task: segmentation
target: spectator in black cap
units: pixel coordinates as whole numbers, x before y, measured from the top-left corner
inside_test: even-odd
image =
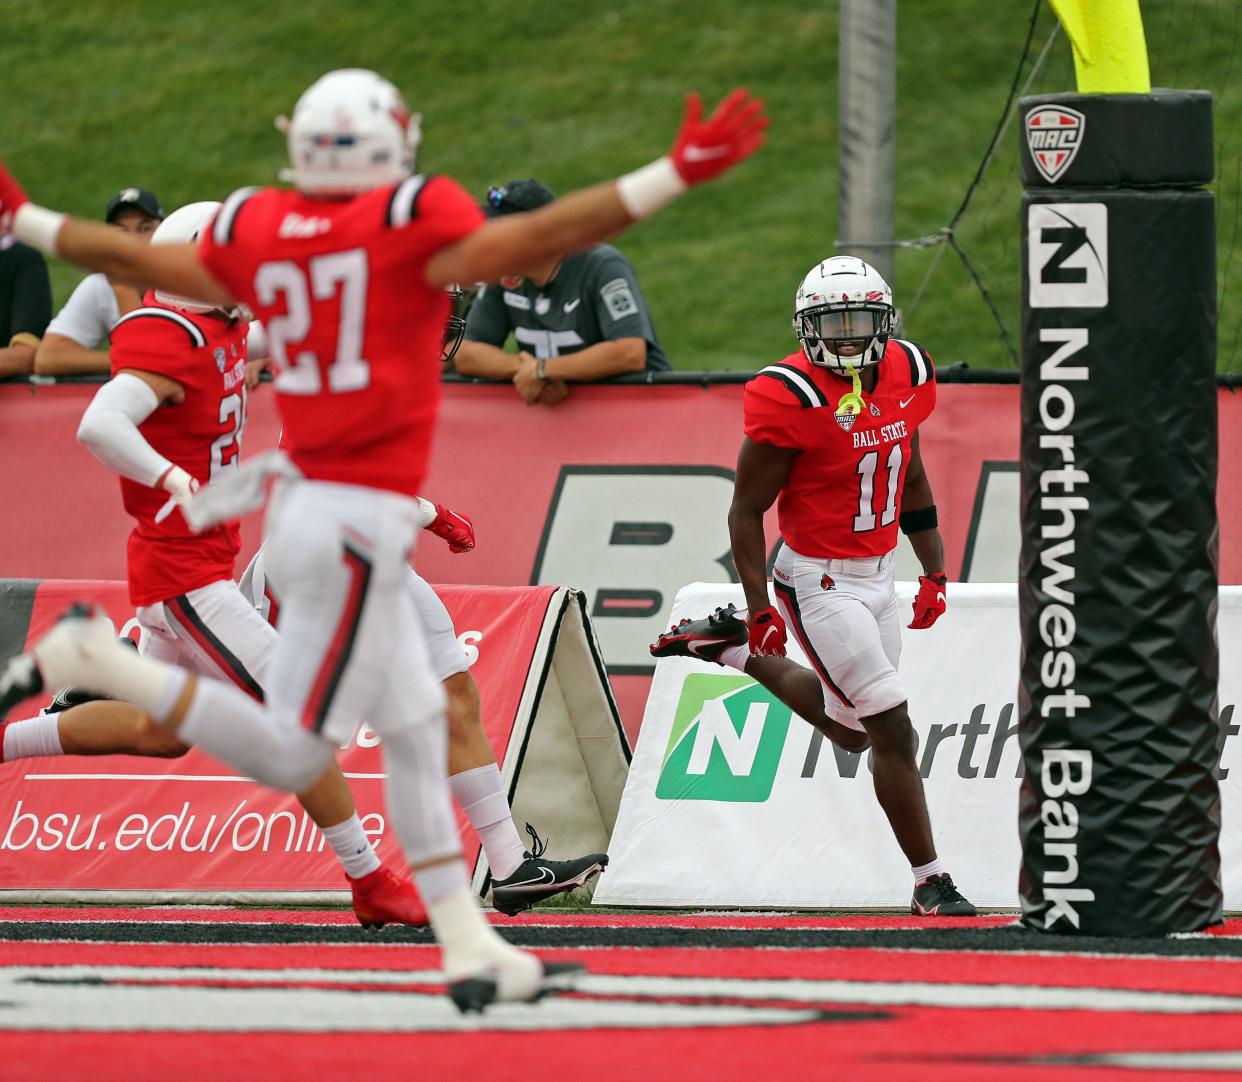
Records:
[[[37,348],[50,318],[52,301],[50,281],[46,262],[38,250],[14,241],[11,236],[0,236],[0,376],[23,375],[32,371]]]
[[[142,291],[130,284],[113,281],[102,274],[93,274],[83,279],[49,325],[35,359],[35,371],[42,375],[59,375],[79,373],[110,372],[109,352],[98,349],[120,317],[141,304]],[[162,206],[154,193],[144,188],[126,186],[109,199],[105,209],[105,222],[142,240],[148,240],[165,216]]]
[[[494,380],[510,380],[528,404],[554,404],[568,395],[567,381],[591,381],[625,373],[670,368],[630,263],[616,248],[598,244],[570,256],[526,269],[526,274],[483,287],[468,315],[464,340],[454,362],[459,373]],[[522,179],[490,189],[484,211],[491,217],[534,210],[555,200],[552,191],[535,179]],[[502,348],[512,334],[520,352],[511,354]]]

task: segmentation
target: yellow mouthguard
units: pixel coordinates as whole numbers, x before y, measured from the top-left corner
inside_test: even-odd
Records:
[[[865,403],[862,396],[862,385],[859,373],[856,369],[851,369],[850,374],[852,378],[852,390],[844,394],[839,401],[836,411],[836,416],[843,416],[861,413]]]

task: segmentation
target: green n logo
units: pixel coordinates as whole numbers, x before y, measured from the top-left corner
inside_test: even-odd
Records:
[[[763,802],[770,798],[792,712],[749,677],[690,674],[684,681],[655,795],[658,799],[742,802]]]

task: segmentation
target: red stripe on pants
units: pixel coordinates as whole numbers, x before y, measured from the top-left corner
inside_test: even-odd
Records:
[[[321,664],[304,709],[301,721],[303,726],[317,733],[322,726],[354,638],[365,595],[370,566],[362,556],[347,546],[343,551],[343,561],[350,570],[351,580],[342,614]]]

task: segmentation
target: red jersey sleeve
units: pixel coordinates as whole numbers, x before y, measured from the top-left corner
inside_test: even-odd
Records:
[[[181,382],[193,378],[195,368],[203,362],[197,351],[205,341],[190,321],[155,311],[137,310],[121,320],[113,329],[110,336],[110,357],[112,375],[127,369],[153,373]]]
[[[437,251],[464,238],[482,225],[486,219],[476,202],[462,186],[449,176],[428,176],[414,193],[407,212],[402,204],[406,197],[402,190],[414,180],[404,182],[396,189],[389,212],[390,219],[398,230],[407,254],[413,258],[428,259]]]
[[[754,441],[790,449],[801,450],[805,446],[801,434],[805,413],[804,407],[793,392],[778,379],[761,375],[746,384],[744,395],[744,434]]]
[[[252,281],[251,268],[246,260],[241,258],[234,234],[236,223],[259,190],[255,188],[243,188],[232,193],[222,204],[214,218],[200,233],[197,248],[199,261],[212,276],[231,293],[234,299],[242,302],[253,309],[256,305]]]
[[[928,417],[935,407],[937,396],[937,387],[935,367],[930,353],[919,344],[904,340],[892,340],[892,344],[899,348],[900,353],[895,359],[897,363],[896,368],[902,385],[909,387],[915,394],[917,403],[916,412],[912,415],[917,425]]]

